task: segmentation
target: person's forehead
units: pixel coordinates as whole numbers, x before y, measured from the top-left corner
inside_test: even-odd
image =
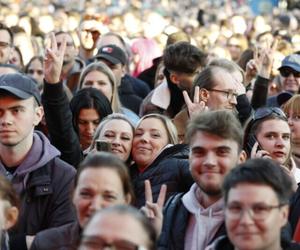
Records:
[[[236,87],[236,81],[237,81],[229,72],[224,69],[218,67],[212,70],[212,71],[214,82],[214,86],[217,86],[221,88],[219,89],[235,89]]]
[[[0,29],[0,35],[1,33],[0,37],[0,41],[5,42],[10,42],[10,35],[8,31],[4,29]]]
[[[264,202],[269,203],[273,203],[278,200],[276,193],[273,188],[266,184],[262,183],[254,183],[243,181],[241,181],[241,182],[230,189],[228,193],[228,201],[238,201],[246,203]]]
[[[67,42],[73,42],[73,39],[70,34],[66,33],[63,33],[56,35],[56,40],[57,42],[61,42],[65,36]]]

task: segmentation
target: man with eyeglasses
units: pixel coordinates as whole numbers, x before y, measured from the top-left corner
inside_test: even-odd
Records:
[[[279,70],[281,78],[283,91],[276,96],[268,98],[267,103],[268,106],[278,106],[278,107],[282,105],[295,94],[297,94],[299,90],[300,84],[300,55],[296,54],[291,54],[283,59],[281,66],[281,67],[277,69]]]
[[[12,52],[13,38],[13,34],[10,28],[5,25],[2,23],[0,23],[0,64],[8,64]]]
[[[267,250],[289,250],[300,249],[300,245],[296,243],[291,243],[290,240],[282,236],[281,229],[287,224],[289,209],[289,199],[293,191],[293,184],[291,179],[285,170],[272,160],[266,159],[251,159],[235,168],[226,176],[223,185],[223,190],[225,205],[225,223],[228,237],[223,236],[216,240],[211,247],[209,247],[205,250],[245,250],[256,250],[260,249]]]
[[[199,249],[203,250],[218,237],[226,233],[224,223],[224,212],[223,214],[224,202],[222,196],[221,188],[224,178],[232,168],[246,159],[245,153],[242,149],[243,131],[240,123],[231,111],[221,110],[198,113],[189,123],[187,129],[186,137],[190,147],[189,161],[191,174],[195,182],[187,193],[173,196],[166,202],[164,209],[164,216],[163,227],[159,242],[159,250],[167,249],[172,250],[182,249],[187,250]]]

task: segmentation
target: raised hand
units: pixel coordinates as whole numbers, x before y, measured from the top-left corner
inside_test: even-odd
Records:
[[[62,71],[63,59],[66,47],[66,38],[64,38],[62,43],[60,47],[58,49],[56,39],[54,34],[53,31],[50,35],[49,40],[50,38],[50,43],[46,45],[46,48],[44,60],[44,77],[47,83],[58,83],[60,79],[61,71]]]
[[[150,181],[146,179],[145,184],[145,197],[146,201],[145,206],[142,207],[141,210],[150,220],[154,227],[156,231],[158,236],[160,235],[162,229],[163,217],[163,212],[162,212],[166,196],[167,187],[164,183],[161,187],[159,195],[157,200],[155,204],[153,201],[152,190]]]
[[[193,101],[191,101],[191,100],[187,92],[188,91],[183,91],[183,93],[184,99],[188,109],[189,115],[191,118],[197,114],[202,112],[208,110],[207,106],[206,106],[204,101],[200,101],[199,93],[200,91],[199,86],[196,86],[195,89]]]

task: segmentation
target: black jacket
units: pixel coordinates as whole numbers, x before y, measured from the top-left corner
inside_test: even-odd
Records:
[[[188,224],[190,214],[183,204],[181,199],[184,193],[180,193],[171,197],[167,202],[164,208],[164,218],[162,231],[158,243],[158,250],[175,250],[184,249],[185,235]],[[211,243],[218,237],[226,234],[225,224],[223,223],[218,230],[211,241]]]
[[[44,91],[42,97],[42,101],[45,112],[45,116],[51,142],[54,146],[60,150],[62,159],[75,167],[84,159],[80,144],[78,136],[73,126],[72,119],[72,113],[70,109],[69,102],[66,94],[63,89],[63,83],[51,84],[44,82]]]
[[[80,240],[81,230],[79,224],[76,222],[72,223],[70,223],[62,226],[45,230],[41,232],[36,235],[30,249],[33,250],[74,250],[78,249],[79,244]]]
[[[139,172],[138,166],[134,165],[130,167],[130,172],[136,197],[136,201],[135,206],[139,208],[145,204],[145,196],[144,181],[149,179],[151,183],[153,198],[154,201],[156,201],[158,197],[161,185],[166,183],[167,187],[167,195],[166,199],[172,195],[177,193],[184,192],[188,191],[193,182],[189,169],[188,154],[188,149],[187,145],[178,144],[165,149],[160,154],[154,161],[151,165],[146,168],[143,172]]]

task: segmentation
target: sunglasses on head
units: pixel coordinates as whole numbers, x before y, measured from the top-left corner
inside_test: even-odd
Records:
[[[253,122],[263,119],[269,116],[274,115],[278,117],[283,118],[285,120],[287,120],[287,118],[285,114],[280,108],[276,107],[264,107],[256,110],[253,116]]]
[[[291,73],[292,74],[294,74],[292,75],[296,78],[299,78],[300,76],[300,72],[295,71],[290,69],[284,69],[286,68],[280,70],[280,72],[281,76],[285,77],[289,77]]]

